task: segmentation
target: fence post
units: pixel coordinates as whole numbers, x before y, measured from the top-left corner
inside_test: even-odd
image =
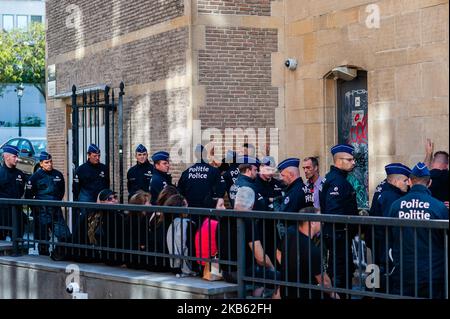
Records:
[[[74,84],[72,87],[72,154],[72,169],[75,170],[79,165],[79,138],[78,125],[79,127],[78,118],[78,113],[77,100],[76,87]]]
[[[120,87],[118,107],[119,115],[118,113],[119,121],[118,126],[119,133],[118,131],[119,137],[118,135],[119,141],[118,140],[119,152],[119,189],[120,203],[123,203],[123,192],[124,194],[123,183],[124,179],[123,178],[124,173],[123,160],[123,103],[124,87],[124,83],[122,82],[121,81],[120,86]]]
[[[18,229],[19,225],[18,220],[18,211],[16,206],[12,206],[12,233],[11,237],[12,241],[12,249],[13,253],[12,256],[19,256],[18,239]]]
[[[237,272],[238,294],[238,298],[243,299],[245,298],[246,291],[243,276],[244,278],[246,269],[245,253],[246,246],[245,239],[245,226],[243,218],[237,218]],[[230,236],[231,234],[227,234]]]
[[[105,103],[103,115],[104,113],[105,131],[105,164],[109,169],[110,165],[110,131],[109,133],[110,125],[110,105],[109,94],[110,88],[109,86],[105,86],[104,93],[104,105]]]

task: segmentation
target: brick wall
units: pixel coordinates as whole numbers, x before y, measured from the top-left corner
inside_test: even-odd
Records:
[[[153,81],[165,79],[175,75],[185,74],[186,68],[186,55],[188,36],[187,28],[180,28],[127,44],[100,52],[80,60],[72,60],[56,66],[57,74],[57,93],[68,91],[75,82],[79,87],[97,85],[103,83],[112,83],[116,85],[122,80],[127,86],[135,84],[145,83]]]
[[[198,13],[203,14],[216,14],[239,15],[251,15],[266,16],[270,16],[271,11],[271,7],[270,3],[274,0],[198,0]]]
[[[221,129],[228,127],[251,127],[256,128],[275,127],[274,111],[278,104],[278,89],[271,86],[271,53],[277,51],[277,29],[227,28],[206,27],[206,48],[199,52],[199,84],[206,86],[206,105],[200,107],[200,118],[202,122],[202,128],[213,127]]]
[[[50,0],[47,4],[47,9],[46,13],[48,20],[47,41],[48,45],[49,57],[73,50],[80,46],[87,46],[105,40],[112,38],[113,35],[118,36],[182,16],[184,13],[184,0],[135,0],[131,1],[125,0],[110,1],[96,0],[86,1],[64,0]],[[73,17],[77,12],[81,12],[81,21],[79,30],[73,27]]]
[[[52,155],[55,168],[59,170],[64,173],[67,172],[67,165],[66,142],[66,138],[64,132],[66,132],[66,110],[65,106],[57,106],[53,107],[47,107],[47,134],[48,152]]]
[[[148,121],[150,121],[150,135],[151,145],[149,149],[150,154],[163,150],[170,151],[184,136],[182,133],[186,126],[187,122],[187,109],[189,105],[188,89],[174,89],[176,90],[162,91],[152,93],[150,97],[150,108]],[[185,164],[172,164],[171,169],[172,174],[176,180],[185,168]],[[175,154],[170,155],[175,156]]]
[[[448,0],[424,1],[396,1],[386,0],[376,1],[380,15],[380,28],[369,28],[366,22],[371,10],[367,6],[375,2],[355,0],[318,0],[305,2],[304,6],[292,5],[286,12],[286,32],[284,40],[285,47],[279,50],[299,59],[299,69],[286,76],[284,68],[274,75],[284,78],[286,111],[286,137],[295,136],[286,146],[286,156],[299,154],[320,155],[322,164],[331,163],[329,147],[336,143],[335,110],[335,83],[332,79],[325,84],[323,79],[325,74],[337,66],[345,65],[356,66],[368,72],[368,115],[369,173],[370,193],[385,176],[384,166],[391,162],[402,162],[411,167],[424,158],[424,144],[427,137],[433,139],[437,149],[448,150],[448,116],[449,112],[448,91],[448,13],[449,9]],[[323,174],[328,169],[328,165],[322,165]],[[290,0],[285,4],[297,2]]]
[[[134,148],[140,143],[144,144],[148,149],[150,156],[155,152],[163,150],[170,151],[180,141],[180,137],[185,137],[184,130],[187,125],[187,111],[189,104],[189,90],[186,88],[182,88],[165,91],[150,92],[143,95],[135,96],[131,99],[127,101],[127,136],[128,134],[126,151],[129,155],[127,159],[127,167],[134,165]],[[171,171],[175,178],[178,178],[180,174],[185,168],[185,164],[172,164]],[[177,131],[182,133],[177,135]]]

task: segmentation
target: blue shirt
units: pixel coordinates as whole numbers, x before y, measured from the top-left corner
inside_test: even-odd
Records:
[[[418,283],[425,283],[429,282],[429,249],[430,243],[432,248],[431,275],[433,281],[439,281],[444,280],[445,261],[444,230],[432,230],[430,231],[426,228],[417,228],[407,227],[402,229],[403,277],[403,283],[414,283],[414,281],[415,235],[417,243],[417,272]],[[449,217],[448,210],[444,204],[431,196],[431,192],[424,185],[414,185],[408,194],[395,201],[390,208],[388,216],[393,218],[419,220],[448,220]],[[393,238],[393,253],[394,263],[396,267],[393,276],[394,281],[400,282],[400,227],[393,227],[391,231]],[[429,236],[431,232],[431,244],[429,241]]]

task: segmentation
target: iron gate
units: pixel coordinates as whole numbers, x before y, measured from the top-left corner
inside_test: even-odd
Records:
[[[123,203],[123,180],[124,176],[123,167],[123,107],[124,83],[121,81],[119,89],[118,99],[115,98],[115,91],[107,86],[102,93],[99,89],[77,92],[77,88],[73,84],[72,91],[72,169],[73,171],[86,160],[86,150],[91,143],[96,144],[104,155],[104,164],[109,167],[112,184],[110,189],[117,190],[117,179],[118,181],[118,191],[121,203]]]

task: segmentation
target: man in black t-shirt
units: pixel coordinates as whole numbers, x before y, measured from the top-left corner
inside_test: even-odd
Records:
[[[332,288],[331,280],[327,273],[323,272],[322,267],[321,249],[315,245],[312,239],[320,230],[321,224],[315,221],[310,222],[306,221],[299,221],[298,226],[293,225],[288,228],[287,234],[283,242],[278,255],[281,266],[281,280],[287,282],[305,284],[315,288],[319,285],[324,288]],[[284,286],[280,286],[280,291],[282,299],[317,299],[330,297],[334,299],[339,299],[339,294],[332,292],[322,293],[317,289],[300,288]],[[311,207],[300,210],[303,213],[315,213],[316,208]]]
[[[245,228],[245,244],[246,242],[245,257],[246,266],[245,273],[248,276],[252,276],[258,278],[263,278],[273,280],[279,279],[279,273],[275,270],[272,262],[265,252],[262,246],[262,238],[259,229],[258,221],[255,219],[244,218]],[[220,238],[219,259],[229,261],[237,261],[236,241],[237,227],[235,218],[221,218],[219,222]],[[253,190],[249,187],[244,186],[239,188],[236,194],[234,209],[238,211],[251,211],[254,204],[255,194]],[[237,266],[221,265],[224,279],[228,282],[237,283]]]

